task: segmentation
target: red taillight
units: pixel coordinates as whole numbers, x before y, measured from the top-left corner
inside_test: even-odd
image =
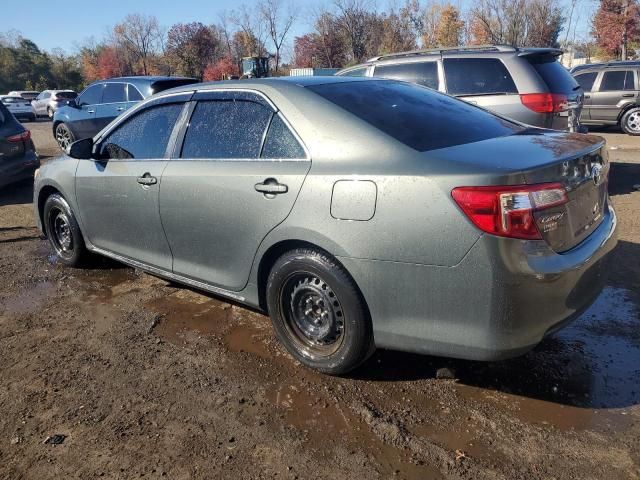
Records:
[[[31,137],[31,133],[29,130],[25,130],[25,131],[19,134],[11,136],[6,138],[7,141],[10,142],[14,143],[22,141],[28,141]]]
[[[522,104],[531,110],[540,113],[555,113],[564,111],[568,109],[568,95],[551,93],[532,93],[530,94],[521,94],[520,96]]]
[[[460,187],[452,189],[452,197],[473,223],[483,231],[495,235],[513,238],[526,239],[542,239],[541,235],[536,225],[533,212],[566,203],[568,200],[565,188],[559,183],[546,183],[546,184],[512,186],[496,186]]]

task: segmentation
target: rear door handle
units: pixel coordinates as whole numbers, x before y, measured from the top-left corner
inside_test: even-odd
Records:
[[[626,94],[622,94],[622,97],[628,98],[629,97],[633,97],[636,95],[633,93],[624,93]]]
[[[124,107],[120,107],[116,109],[116,111],[121,112],[125,110],[125,109]]]
[[[137,178],[137,182],[142,185],[146,186],[153,185],[157,183],[157,178],[152,176],[149,172],[147,172],[142,176]]]
[[[87,113],[95,113],[95,110],[87,110]]]
[[[262,183],[255,184],[255,190],[262,193],[266,195],[272,195],[283,194],[288,192],[288,186],[284,184],[280,184],[277,180],[273,178],[269,178]]]

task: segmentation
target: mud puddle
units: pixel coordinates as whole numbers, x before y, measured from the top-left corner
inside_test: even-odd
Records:
[[[458,363],[459,381],[458,391],[465,397],[498,404],[526,423],[547,424],[561,430],[576,429],[621,429],[629,426],[640,402],[640,319],[638,307],[631,299],[631,295],[624,289],[607,287],[591,308],[572,324],[545,341],[533,351],[522,357],[508,361],[490,364]]]
[[[55,284],[49,281],[35,283],[24,287],[17,295],[10,296],[1,302],[0,307],[3,310],[5,315],[16,315],[32,313],[38,311],[52,294],[55,290]]]

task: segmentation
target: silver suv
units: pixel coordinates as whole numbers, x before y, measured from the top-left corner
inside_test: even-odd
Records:
[[[523,123],[544,128],[575,131],[581,131],[579,122],[584,96],[580,86],[557,60],[562,51],[554,48],[518,48],[500,45],[489,45],[412,51],[376,56],[365,63],[337,72],[341,76],[372,76],[406,81],[419,84],[457,97]]]

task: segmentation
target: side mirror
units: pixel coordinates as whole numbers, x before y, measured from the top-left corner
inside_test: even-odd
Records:
[[[92,157],[93,147],[94,143],[92,138],[87,138],[73,142],[67,147],[66,152],[70,157],[77,159],[91,159]]]

